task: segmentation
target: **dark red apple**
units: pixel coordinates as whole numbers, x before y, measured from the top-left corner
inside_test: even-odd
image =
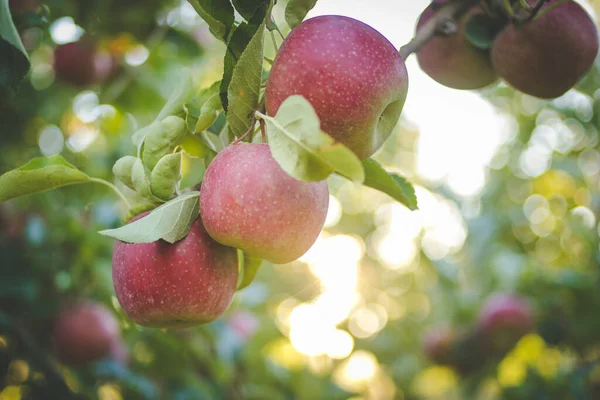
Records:
[[[81,366],[104,358],[110,355],[113,342],[120,339],[120,332],[118,322],[111,312],[103,305],[86,301],[81,301],[70,305],[61,310],[55,322],[52,337],[55,354],[60,361],[71,366]]]
[[[428,358],[438,364],[450,364],[453,359],[453,346],[456,339],[456,335],[450,327],[445,325],[436,327],[426,332],[423,339],[423,351]]]
[[[470,43],[465,34],[465,25],[472,16],[483,14],[481,7],[477,5],[471,8],[458,22],[458,29],[456,33],[448,36],[435,36],[420,48],[417,53],[417,60],[422,70],[433,79],[444,86],[457,89],[470,90],[482,88],[496,81],[498,77],[492,68],[489,51],[479,49]],[[426,8],[420,17],[417,26],[417,31],[434,16],[436,11],[433,4]],[[438,0],[434,3],[445,3],[445,0]]]
[[[510,24],[495,38],[491,53],[493,66],[497,73],[510,85],[521,92],[541,98],[553,98],[561,96],[576,84],[592,66],[598,52],[599,43],[597,29],[592,19],[582,7],[574,1],[569,1],[558,4],[560,0],[551,0],[546,3],[537,17],[522,25]],[[531,4],[536,2],[529,0]]]
[[[304,182],[289,176],[272,157],[268,144],[257,144],[239,143],[228,147],[219,153],[208,167],[201,187],[200,204],[201,216],[207,231],[215,240],[223,244],[239,248],[254,256],[276,263],[286,263],[295,260],[304,254],[316,240],[324,224],[328,209],[329,193],[326,181],[316,182]]]
[[[92,40],[86,39],[57,46],[54,52],[54,69],[56,78],[61,81],[77,87],[82,87],[104,82],[113,76],[118,70],[118,63],[109,53],[100,51]]]
[[[136,323],[144,326],[166,328],[182,328],[210,322],[219,317],[229,306],[235,293],[238,276],[238,263],[236,250],[218,243],[209,237],[199,217],[192,225],[189,232],[185,238],[173,244],[160,240],[152,243],[130,244],[119,241],[115,245],[112,265],[113,283],[117,297],[125,313]],[[146,213],[134,218],[131,222],[143,217]]]
[[[517,343],[520,338],[533,330],[535,322],[532,308],[527,300],[515,294],[507,293],[496,293],[488,298],[482,307],[479,314],[477,326],[482,338],[491,345],[493,350],[504,351],[509,349]]]
[[[408,77],[404,61],[392,44],[375,29],[357,20],[343,16],[329,15],[308,19],[293,29],[282,44],[272,66],[266,88],[266,108],[269,115],[274,116],[283,102],[291,95],[302,95],[311,103],[319,117],[323,131],[347,146],[362,159],[366,159],[379,149],[395,127],[404,105],[408,88]]]

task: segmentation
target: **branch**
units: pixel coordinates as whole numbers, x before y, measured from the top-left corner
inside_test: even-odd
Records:
[[[425,44],[435,36],[439,34],[448,35],[456,33],[457,27],[457,19],[461,16],[471,7],[479,2],[479,0],[451,0],[445,4],[440,6],[433,17],[428,20],[417,32],[414,38],[400,49],[400,55],[405,60],[411,54],[416,52]]]

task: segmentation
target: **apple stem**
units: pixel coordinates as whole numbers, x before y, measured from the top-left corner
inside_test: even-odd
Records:
[[[103,179],[90,177],[88,181],[101,184],[110,188],[113,192],[117,194],[117,195],[123,202],[126,206],[129,210],[131,207],[130,203],[124,195],[116,186],[109,182]]]
[[[241,136],[232,142],[232,145],[234,145],[245,139],[254,129],[254,128],[256,121],[257,120],[254,120],[246,132]]]
[[[472,6],[478,3],[478,0],[451,0],[437,11],[435,15],[422,26],[411,41],[405,45],[401,47],[399,52],[404,61],[412,54],[416,52],[425,44],[434,37],[444,32],[444,27],[448,27],[449,22],[453,22],[468,10]]]

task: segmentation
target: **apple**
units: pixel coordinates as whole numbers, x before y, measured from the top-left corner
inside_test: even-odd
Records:
[[[236,250],[218,243],[209,237],[199,217],[192,225],[186,237],[173,244],[160,240],[155,242],[133,244],[117,241],[113,253],[112,272],[114,288],[119,302],[127,315],[136,323],[144,326],[164,328],[182,328],[210,322],[221,316],[230,304],[236,289],[238,274],[238,263]],[[131,220],[133,222],[149,213],[144,213]]]
[[[10,0],[8,1],[10,11],[14,14],[18,13],[29,12],[33,13],[39,8],[40,4],[40,0]]]
[[[120,339],[120,332],[118,322],[111,312],[103,305],[87,301],[78,301],[63,308],[59,313],[54,324],[52,336],[54,351],[57,357],[62,363],[72,366],[80,366],[100,360],[110,355],[114,341]]]
[[[444,325],[436,327],[426,332],[423,339],[423,351],[428,358],[438,364],[450,364],[453,359],[453,345],[456,340],[456,335],[449,326]]]
[[[575,85],[592,66],[598,52],[599,43],[597,29],[592,19],[580,5],[573,1],[569,1],[558,4],[560,0],[550,0],[543,7],[537,17],[522,25],[510,24],[498,34],[493,43],[491,53],[493,68],[510,85],[521,92],[540,98],[553,98],[561,96]]]
[[[109,79],[117,72],[119,67],[116,59],[106,52],[100,51],[92,40],[86,39],[57,46],[54,51],[54,67],[55,75],[57,79],[77,87],[82,87],[104,82]]]
[[[293,29],[283,42],[272,65],[265,92],[267,114],[274,116],[283,102],[291,95],[302,95],[311,103],[320,119],[322,129],[336,140],[343,143],[362,159],[366,159],[378,150],[396,125],[404,105],[408,88],[408,76],[404,61],[392,44],[380,33],[368,25],[348,17],[329,15],[308,19]]]
[[[511,348],[518,342],[520,338],[532,331],[535,323],[533,313],[533,309],[527,300],[515,294],[507,293],[495,293],[486,300],[481,309],[478,318],[477,325],[477,329],[480,333],[482,338],[491,346],[491,350],[500,352],[505,351]]]
[[[207,231],[218,243],[239,248],[256,257],[280,264],[291,262],[303,255],[315,242],[324,224],[328,209],[329,197],[327,182],[304,182],[289,176],[274,159],[267,144],[257,144],[239,143],[227,147],[217,155],[207,169],[200,192],[200,213]]]
[[[454,89],[471,90],[482,88],[494,82],[499,78],[492,68],[489,51],[481,50],[470,43],[465,34],[465,26],[469,19],[476,15],[483,14],[483,9],[478,5],[474,5],[465,15],[461,17],[457,24],[458,28],[457,32],[448,36],[435,36],[421,47],[417,53],[417,60],[421,69],[434,80],[443,85]],[[417,31],[436,14],[435,4],[431,4],[424,11],[418,20]],[[434,3],[443,4],[448,0],[438,0]]]

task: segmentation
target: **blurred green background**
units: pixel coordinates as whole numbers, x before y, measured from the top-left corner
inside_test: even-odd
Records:
[[[324,231],[312,249],[298,261],[287,265],[263,265],[254,284],[238,293],[227,313],[216,322],[197,328],[172,331],[136,327],[123,314],[114,295],[111,278],[112,240],[95,232],[122,225],[123,211],[108,188],[92,184],[69,187],[0,204],[0,399],[263,399],[482,399],[600,399],[600,257],[598,217],[600,213],[600,64],[573,90],[555,101],[542,101],[516,92],[502,84],[472,94],[444,89],[424,76],[412,58],[408,64],[411,84],[406,110],[397,130],[375,158],[389,170],[399,172],[416,185],[420,211],[411,212],[383,194],[335,177],[330,178],[330,209]],[[0,98],[0,174],[25,163],[34,156],[60,154],[86,173],[113,181],[111,167],[118,158],[131,152],[131,132],[151,122],[187,69],[203,87],[220,79],[224,49],[188,4],[177,0],[123,1],[47,0],[37,12],[12,10],[33,66],[15,98]],[[472,368],[436,364],[425,356],[422,343],[427,332],[472,326],[485,299],[494,292],[518,292],[534,305],[536,328],[507,351],[487,357],[475,345],[462,348],[462,356]],[[53,359],[50,334],[55,314],[70,299],[83,297],[104,303],[118,316],[131,357],[127,367],[109,359],[77,370],[62,366]],[[54,78],[53,48],[86,35],[121,66],[103,83],[79,87]],[[383,32],[404,32],[390,39],[399,47],[410,38],[418,13],[428,1],[401,2],[375,1],[364,10],[364,2],[321,0],[310,15],[335,12],[361,18]],[[204,169],[202,158],[184,157],[184,187],[200,182]],[[274,16],[284,29],[283,1],[276,8]],[[590,12],[600,11],[600,1],[583,3]],[[266,46],[268,58],[274,58],[273,46]],[[13,8],[31,2],[16,0]]]

